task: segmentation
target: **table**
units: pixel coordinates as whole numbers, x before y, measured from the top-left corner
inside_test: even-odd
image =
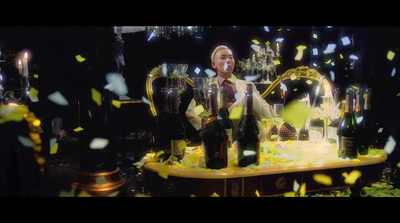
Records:
[[[181,164],[166,166],[151,158],[155,153],[149,153],[142,159],[144,174],[144,189],[154,196],[215,196],[232,197],[279,196],[292,192],[295,184],[299,186],[304,184],[307,193],[340,188],[350,186],[359,188],[369,183],[379,181],[387,157],[384,151],[375,149],[370,151],[368,155],[360,156],[358,160],[341,159],[337,157],[336,144],[322,146],[308,142],[287,142],[268,142],[261,145],[261,149],[267,144],[266,152],[261,152],[260,165],[256,167],[242,168],[237,166],[236,155],[232,147],[229,151],[229,163],[228,168],[217,170],[207,169],[201,161],[194,165],[187,162],[197,154],[201,160],[202,147],[188,147],[186,155]],[[353,185],[349,185],[344,182],[344,173],[350,174],[354,170],[361,171],[361,176]],[[333,184],[327,185],[314,180],[314,174],[323,174],[331,178]],[[168,169],[168,178],[164,179],[158,175],[162,167]]]

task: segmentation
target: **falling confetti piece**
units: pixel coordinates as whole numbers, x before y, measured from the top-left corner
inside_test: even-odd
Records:
[[[283,42],[284,38],[278,38],[277,37],[276,42]]]
[[[345,182],[347,184],[352,185],[356,183],[354,182],[356,182],[358,178],[360,178],[362,174],[361,173],[359,170],[354,170],[349,173],[351,174],[348,174],[345,172],[341,175],[346,178],[345,179],[344,183]]]
[[[48,99],[53,102],[61,106],[68,106],[69,104],[69,103],[61,93],[62,92],[57,91],[48,95]]]
[[[273,60],[274,64],[277,65],[281,64],[282,63],[278,60]]]
[[[337,45],[333,43],[330,43],[323,52],[325,54],[330,54],[334,52],[336,48]]]
[[[268,41],[264,43],[266,44],[264,45],[269,46],[270,45],[270,41]]]
[[[292,81],[298,78],[297,77],[295,74],[291,74],[293,75],[290,75],[290,78]]]
[[[224,64],[223,70],[224,69],[225,72],[228,68],[228,65],[226,61]]]
[[[242,94],[239,92],[238,92],[234,95],[236,97],[234,98],[238,101],[241,100]]]
[[[196,67],[194,71],[196,74],[199,74],[201,70],[199,69],[201,68]]]
[[[293,191],[296,192],[299,190],[300,186],[300,184],[296,181],[298,180],[294,180],[293,185]]]
[[[205,111],[203,106],[201,104],[199,105],[194,108],[194,110],[195,114],[197,115],[201,114],[204,110]]]
[[[341,41],[343,45],[344,46],[349,45],[351,43],[349,38],[350,37],[346,36],[342,38],[341,37]]]
[[[331,79],[334,83],[335,79],[335,75],[334,71],[330,70],[329,72],[330,74]]]
[[[21,144],[22,145],[25,147],[34,147],[34,144],[30,138],[24,136],[20,136],[20,135],[16,138],[18,138],[18,140]]]
[[[299,190],[300,194],[300,196],[304,196],[306,192],[306,183],[303,183],[300,188]]]
[[[29,93],[29,98],[30,98],[32,102],[37,102],[39,101],[38,98],[39,91],[33,87],[31,87]]]
[[[255,193],[257,197],[260,197],[259,191],[257,190],[256,189]]]
[[[118,108],[120,108],[122,103],[120,101],[116,100],[112,100],[112,105],[113,105]]]
[[[350,59],[357,60],[359,59],[358,56],[357,56],[353,54],[352,53],[349,57]]]
[[[388,138],[388,139],[384,147],[384,151],[385,151],[387,155],[389,155],[394,151],[396,144],[396,142],[392,136],[391,134]]]
[[[257,80],[259,77],[260,79],[260,74],[256,74],[258,75],[248,75],[244,76],[244,78],[246,81],[253,82]]]
[[[142,99],[143,103],[147,104],[151,106],[152,104],[146,97],[142,96]]]
[[[237,120],[241,119],[243,111],[243,107],[241,106],[237,107],[235,107],[231,110],[229,115],[229,119],[233,120]]]
[[[255,44],[252,44],[250,47],[255,51],[257,52],[261,47]]]
[[[306,82],[309,86],[310,85],[313,83],[311,80],[307,80]]]
[[[86,60],[86,58],[84,58],[80,55],[76,55],[75,57],[77,61],[81,63],[82,62]]]
[[[307,48],[307,47],[303,45],[300,45],[295,48],[298,50],[298,51],[294,59],[297,61],[300,61],[302,59],[304,50]]]
[[[257,45],[261,43],[257,40],[255,39],[254,39],[253,38],[252,42]]]
[[[313,51],[313,56],[317,56],[318,54],[318,49],[317,48],[313,48],[312,53]]]
[[[51,146],[50,150],[50,154],[57,154],[58,150],[58,143],[56,143],[52,146]]]
[[[72,130],[75,132],[79,132],[85,129],[81,128],[83,127],[78,127]]]
[[[92,149],[96,150],[99,149],[103,149],[109,144],[109,140],[104,138],[94,138],[90,143],[89,147]]]
[[[101,98],[102,97],[100,92],[95,89],[96,88],[91,88],[92,98],[93,101],[99,106],[101,106],[102,103]]]
[[[49,143],[50,147],[53,147],[56,143],[57,142],[57,138],[51,138]]]
[[[395,53],[393,51],[389,50],[387,54],[387,59],[391,61],[392,61],[395,55]]]
[[[294,192],[286,192],[282,195],[284,195],[284,197],[296,197],[296,193]]]
[[[167,165],[161,165],[161,167],[158,173],[159,176],[165,179],[166,179],[168,178],[169,168]]]
[[[264,30],[267,32],[270,32],[270,30],[268,26],[264,26]]]
[[[210,196],[213,197],[221,197],[215,192]]]
[[[391,77],[394,77],[396,73],[396,68],[393,68],[391,72]]]
[[[316,181],[318,183],[326,185],[332,185],[332,180],[330,176],[323,174],[314,174],[313,177],[314,181]]]
[[[38,74],[34,74],[34,78],[37,79],[39,78],[39,75]]]
[[[275,93],[275,91],[273,91],[269,94],[274,95]]]
[[[216,75],[216,72],[210,69],[206,69],[204,72],[209,76],[207,77],[211,77]]]
[[[111,73],[107,73],[106,76],[106,80],[108,84],[104,86],[104,89],[106,89],[114,93],[119,96],[126,96],[128,92],[128,89],[122,74],[113,72]]]

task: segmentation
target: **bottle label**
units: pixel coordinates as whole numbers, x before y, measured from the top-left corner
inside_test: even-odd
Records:
[[[341,136],[341,145],[342,153],[347,154],[353,154],[356,150],[357,152],[356,142],[356,138],[352,137]]]
[[[184,152],[186,148],[186,144],[185,140],[171,140],[171,155],[175,156],[178,155],[183,155]]]

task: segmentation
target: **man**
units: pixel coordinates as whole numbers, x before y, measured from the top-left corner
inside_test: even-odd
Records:
[[[272,118],[271,109],[270,105],[263,99],[253,83],[243,80],[237,79],[232,73],[235,66],[235,60],[231,49],[223,45],[218,45],[211,54],[211,65],[217,72],[217,77],[214,81],[218,83],[218,87],[224,86],[227,89],[229,101],[228,105],[230,113],[234,107],[244,106],[243,95],[248,83],[251,83],[253,87],[253,112],[258,121],[262,142],[265,138],[266,132],[260,121],[263,118]],[[195,129],[200,130],[201,126],[201,118],[195,114],[193,110],[196,104],[193,98],[185,114],[189,121]],[[236,140],[236,134],[240,120],[233,120],[233,140]],[[217,96],[218,100],[221,97]]]

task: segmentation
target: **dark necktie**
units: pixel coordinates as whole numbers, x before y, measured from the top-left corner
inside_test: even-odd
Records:
[[[235,99],[235,93],[233,87],[232,88],[233,83],[227,80],[224,80],[221,84],[221,86],[226,88],[227,90],[227,95],[230,101],[233,101],[231,100]]]

